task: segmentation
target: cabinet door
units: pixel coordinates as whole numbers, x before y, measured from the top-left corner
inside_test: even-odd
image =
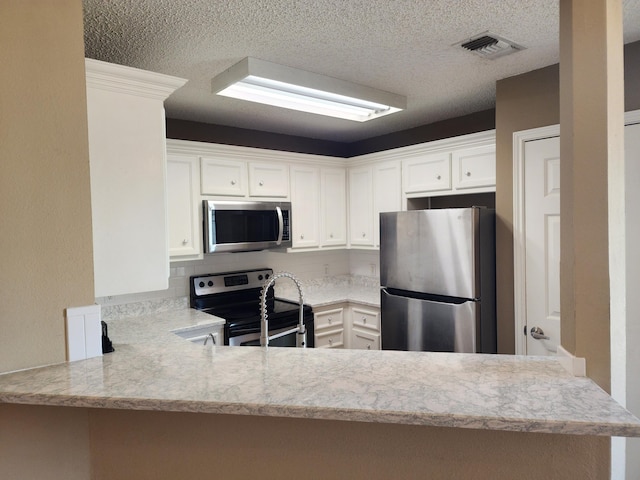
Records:
[[[321,174],[322,236],[322,244],[325,246],[341,246],[346,245],[347,241],[346,208],[346,173],[344,169],[322,169]]]
[[[319,177],[319,170],[314,167],[296,165],[291,167],[291,192],[292,214],[292,244],[293,248],[302,248],[317,247],[319,244],[319,212],[320,208],[319,187],[320,182]]]
[[[373,195],[372,172],[371,166],[349,169],[349,233],[350,245],[355,246],[373,246]]]
[[[495,186],[496,180],[496,164],[495,145],[489,146],[462,150],[454,152],[452,162],[454,174],[454,188],[459,189],[486,187]]]
[[[201,157],[201,194],[206,195],[235,196],[243,197],[247,195],[247,170],[246,163],[240,161],[217,158],[213,158]]]
[[[403,187],[406,194],[432,191],[447,190],[451,189],[451,176],[450,171],[451,157],[449,152],[443,153],[424,155],[417,158],[405,160],[402,165],[403,179]]]
[[[202,255],[202,238],[200,225],[199,192],[199,166],[198,157],[193,156],[169,155],[167,159],[167,192],[169,239],[169,257],[198,256]]]
[[[374,165],[373,170],[374,213],[373,223],[374,239],[375,245],[379,246],[380,242],[379,221],[379,214],[382,212],[389,212],[400,211],[402,202],[401,185],[401,165],[400,161],[392,161]]]
[[[288,166],[283,164],[255,163],[249,163],[249,195],[253,197],[272,197],[289,198],[289,173]]]

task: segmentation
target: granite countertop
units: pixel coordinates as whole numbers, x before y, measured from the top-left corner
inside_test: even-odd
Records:
[[[640,437],[640,421],[618,404],[590,379],[569,375],[557,358],[451,353],[245,347],[198,345],[176,336],[175,331],[222,325],[225,320],[190,308],[181,300],[153,314],[144,306],[116,312],[107,321],[115,352],[99,357],[0,375],[0,402],[57,406],[272,416],[529,432]],[[305,301],[314,307],[346,300],[377,306],[378,286],[369,280],[350,277],[331,282],[304,282]]]
[[[57,406],[272,416],[531,432],[617,436],[640,436],[640,421],[620,406],[588,378],[570,376],[555,358],[445,353],[210,346],[198,346],[174,336],[157,342],[141,336],[126,343],[115,342],[116,351],[105,356],[0,375],[0,402]]]
[[[115,344],[159,344],[174,343],[182,347],[185,341],[175,333],[199,329],[206,326],[216,327],[224,325],[225,319],[202,312],[185,306],[186,307],[155,313],[145,313],[140,315],[107,320],[109,338]]]
[[[348,302],[358,303],[374,307],[380,307],[380,287],[378,278],[348,275],[338,275],[340,276],[325,277],[303,281],[302,285],[305,303],[314,307],[320,307],[337,303]],[[298,292],[293,282],[277,281],[275,285],[275,293],[277,297],[298,302]]]

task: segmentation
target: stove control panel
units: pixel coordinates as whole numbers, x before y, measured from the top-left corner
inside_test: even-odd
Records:
[[[257,288],[262,287],[265,281],[269,279],[273,274],[273,269],[259,269],[255,270],[209,274],[194,276],[190,277],[192,292],[194,292],[196,297],[227,292]]]

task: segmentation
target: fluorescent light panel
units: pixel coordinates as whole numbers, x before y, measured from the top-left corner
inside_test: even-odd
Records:
[[[362,122],[400,111],[406,108],[406,99],[400,96],[328,77],[248,57],[243,60],[212,80],[213,92],[225,96],[311,113]]]

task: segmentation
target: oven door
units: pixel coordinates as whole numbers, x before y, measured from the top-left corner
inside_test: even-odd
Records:
[[[203,211],[205,226],[205,253],[232,252],[287,248],[292,246],[290,234],[290,219],[291,205],[287,202],[243,202],[203,200]]]
[[[256,332],[248,333],[232,337],[229,338],[229,346],[260,346],[260,330]],[[296,347],[296,341],[297,335],[295,331],[293,333],[274,339],[269,342],[269,346],[284,347]],[[269,336],[289,330],[294,327],[291,326],[276,330],[269,330]]]

